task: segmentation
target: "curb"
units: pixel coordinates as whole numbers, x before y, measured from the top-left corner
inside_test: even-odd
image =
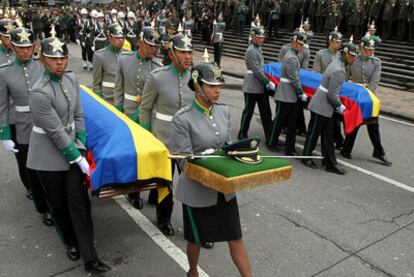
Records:
[[[381,109],[380,114],[381,114],[394,117],[400,119],[408,121],[414,123],[414,115],[412,116],[401,114],[397,113],[397,112],[385,109]],[[222,87],[232,90],[240,90],[242,89],[242,85],[236,84],[224,84],[224,86]],[[240,74],[224,70],[223,69],[223,74],[226,75],[236,78],[244,79],[243,78],[244,76]]]

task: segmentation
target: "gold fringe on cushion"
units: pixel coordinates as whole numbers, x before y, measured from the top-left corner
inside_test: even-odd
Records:
[[[229,178],[209,170],[201,166],[191,163],[187,163],[185,167],[184,172],[187,177],[208,187],[216,191],[226,194],[238,192],[246,189],[250,189],[258,186],[274,184],[286,180],[290,179],[291,175],[292,167],[291,165],[279,168],[262,171]]]

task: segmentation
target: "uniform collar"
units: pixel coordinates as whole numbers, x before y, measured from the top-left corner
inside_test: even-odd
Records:
[[[11,52],[11,50],[7,49],[1,44],[0,45],[0,52],[5,53],[7,54]]]
[[[364,58],[361,54],[360,54],[359,53],[358,58],[362,61],[367,61],[371,58],[369,57]]]
[[[145,59],[140,56],[139,51],[136,52],[136,57],[138,61],[148,61],[152,58],[147,58]]]
[[[116,53],[120,53],[122,49],[122,47],[120,50],[116,51],[115,48],[113,48],[112,44],[108,44],[107,49],[109,49],[111,52]]]
[[[211,108],[204,107],[195,97],[194,99],[194,107],[200,112],[206,115],[206,116],[210,116],[213,115],[213,106],[209,107]]]
[[[256,48],[260,48],[262,47],[257,44],[253,42],[251,44]]]
[[[43,75],[44,77],[48,77],[51,81],[56,82],[60,82],[62,78],[62,76],[58,76],[46,70]]]
[[[21,66],[27,65],[31,63],[32,61],[32,59],[31,59],[28,61],[25,62],[21,61],[16,55],[14,63]]]
[[[298,53],[298,52],[295,48],[291,47],[290,49],[293,53],[297,55]]]
[[[338,52],[334,52],[328,47],[327,49],[328,51],[331,55],[334,55]]]
[[[188,70],[186,70],[182,73],[179,72],[173,64],[170,64],[170,68],[173,73],[178,76],[181,77],[186,74]]]

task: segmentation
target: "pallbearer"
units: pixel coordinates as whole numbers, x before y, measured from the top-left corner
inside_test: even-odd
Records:
[[[45,69],[42,76],[34,86],[30,96],[29,102],[33,117],[33,126],[30,139],[30,145],[28,159],[28,167],[36,171],[46,192],[47,200],[52,212],[58,232],[66,247],[66,253],[69,259],[74,261],[79,259],[81,254],[84,261],[85,270],[92,273],[100,273],[111,269],[99,260],[94,246],[93,227],[91,213],[91,208],[87,192],[88,188],[82,183],[89,172],[89,164],[81,153],[85,154],[86,138],[82,108],[79,91],[79,84],[74,73],[65,71],[68,61],[68,52],[66,44],[55,38],[51,37],[43,40],[41,44],[41,61]]]
[[[316,92],[309,103],[308,108],[311,112],[311,117],[308,128],[308,132],[303,151],[303,156],[311,156],[319,138],[321,135],[321,142],[322,154],[326,167],[326,171],[342,175],[346,174],[345,170],[338,166],[335,154],[334,145],[334,127],[335,121],[334,116],[334,112],[343,114],[346,108],[342,103],[339,97],[339,92],[343,84],[346,80],[346,66],[352,65],[357,54],[355,45],[348,43],[344,43],[340,50],[341,56],[333,60],[323,74],[322,80]],[[301,161],[307,166],[313,168],[318,168],[312,159],[305,159]]]
[[[115,76],[118,59],[120,54],[123,52],[122,47],[124,43],[124,35],[122,27],[116,23],[108,26],[107,37],[109,42],[108,46],[98,51],[94,54],[93,61],[93,88],[94,92],[104,99],[110,103],[113,103],[114,99],[115,80]]]
[[[252,276],[249,264],[247,252],[243,242],[237,200],[235,194],[223,194],[206,187],[201,184],[190,179],[182,172],[177,185],[176,196],[178,200],[182,202],[182,206],[184,225],[184,237],[187,241],[187,255],[190,268],[186,276],[198,276],[197,266],[201,247],[203,243],[224,242],[228,243],[232,259],[237,267],[241,276]],[[172,122],[171,139],[169,143],[169,148],[172,153],[199,154],[208,149],[219,149],[230,143],[232,133],[230,117],[230,113],[226,105],[218,104],[221,87],[224,81],[220,68],[208,63],[195,64],[191,70],[191,79],[188,86],[195,92],[195,96],[191,104],[177,113],[174,117]],[[183,169],[185,165],[183,161],[178,165]]]
[[[377,90],[379,86],[381,74],[381,60],[374,55],[376,43],[371,36],[364,36],[361,40],[359,47],[359,53],[358,57],[353,64],[349,67],[350,78],[353,82],[358,83],[366,87],[374,93],[377,94]],[[391,166],[392,162],[386,157],[385,151],[382,145],[378,122],[367,125],[368,134],[374,149],[372,156],[381,161],[382,165]],[[354,131],[346,137],[343,149],[341,151],[341,155],[346,158],[352,159],[352,151],[359,128],[358,126]]]
[[[139,46],[139,50],[135,52],[126,52],[121,54],[116,71],[114,98],[117,109],[124,112],[129,117],[136,122],[139,123],[139,117],[140,111],[139,106],[141,102],[144,86],[150,72],[162,66],[153,60],[159,48],[160,42],[160,35],[157,31],[150,27],[145,27],[140,35]],[[135,208],[140,209],[143,207],[142,201],[138,193],[129,194],[129,199],[131,203]]]
[[[20,27],[13,30],[10,34],[11,46],[15,54],[14,62],[4,64],[0,69],[0,139],[5,149],[14,153],[18,152],[18,163],[22,173],[26,175],[28,186],[26,190],[31,190],[36,209],[42,216],[43,223],[49,226],[53,225],[53,221],[48,211],[49,211],[43,190],[36,172],[26,167],[30,135],[32,128],[32,116],[29,104],[29,96],[36,81],[41,78],[43,67],[38,60],[33,59],[34,45],[34,35],[32,31],[25,28]],[[16,113],[15,117],[16,139],[13,140],[11,134],[9,111],[12,106],[10,103],[10,97],[13,101]]]

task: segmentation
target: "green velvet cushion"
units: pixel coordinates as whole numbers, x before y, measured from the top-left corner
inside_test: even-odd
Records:
[[[190,162],[199,165],[225,177],[228,178],[240,176],[245,174],[249,174],[261,171],[280,168],[292,165],[287,161],[282,159],[274,158],[263,158],[261,163],[257,164],[253,164],[243,163],[234,159],[230,157],[223,158],[216,158],[200,159],[196,159]],[[259,154],[261,156],[268,156],[272,154],[260,151]],[[223,151],[218,151],[213,155],[222,155],[226,153]]]

